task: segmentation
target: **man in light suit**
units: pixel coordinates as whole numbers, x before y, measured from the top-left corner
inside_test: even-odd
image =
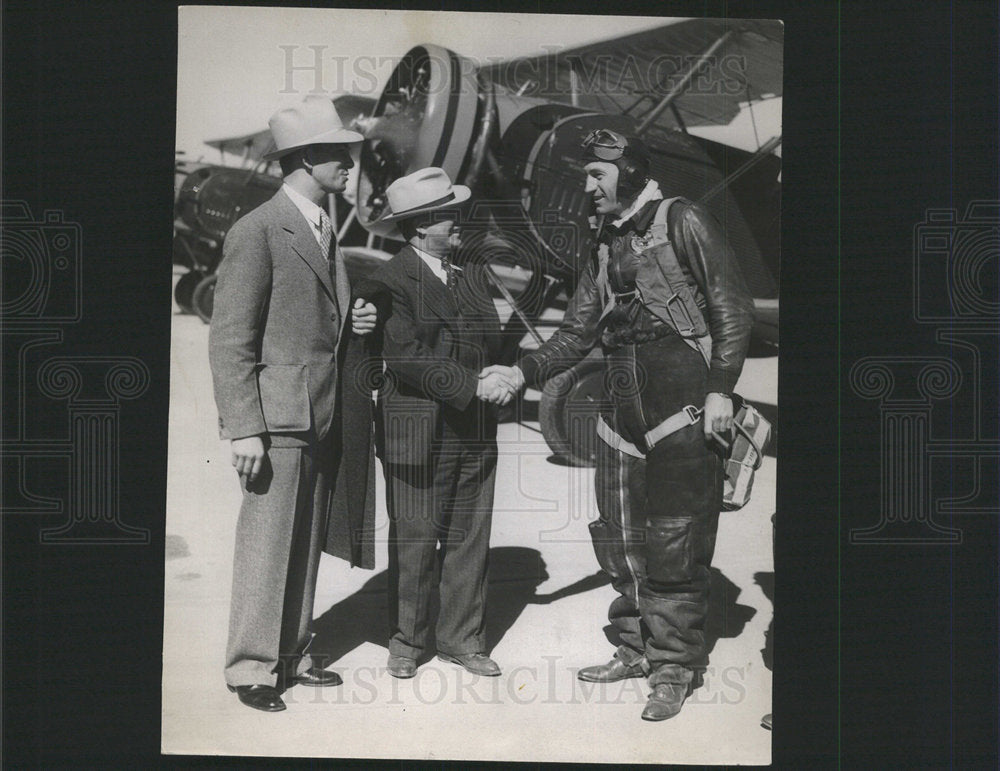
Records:
[[[270,712],[286,709],[279,693],[288,685],[330,686],[342,682],[337,674],[316,666],[308,653],[317,571],[322,548],[365,567],[372,567],[372,555],[361,550],[359,532],[370,523],[373,479],[368,475],[369,431],[343,425],[366,408],[366,395],[343,378],[349,335],[350,289],[343,259],[322,204],[328,194],[343,192],[352,163],[348,146],[364,137],[344,128],[330,99],[309,96],[301,105],[277,112],[269,121],[276,149],[264,157],[280,159],[285,184],[274,197],[236,222],[227,235],[218,275],[209,347],[221,437],[231,441],[232,461],[241,479],[243,498],[237,528],[225,680],[246,706]],[[375,308],[357,303],[354,332],[364,333],[373,329]]]
[[[389,673],[398,678],[411,678],[428,641],[435,558],[440,564],[440,609],[436,625],[437,656],[482,676],[498,676],[501,670],[485,652],[485,611],[487,568],[497,453],[495,404],[507,403],[513,390],[497,376],[479,377],[484,368],[495,362],[501,348],[500,323],[486,284],[485,267],[466,262],[462,270],[450,262],[457,245],[458,206],[471,196],[468,187],[453,184],[441,168],[426,168],[394,181],[386,190],[391,213],[383,221],[397,223],[408,244],[358,289],[359,296],[385,298],[391,305],[384,314],[383,349],[387,377],[379,393],[378,423],[390,521],[389,566]]]

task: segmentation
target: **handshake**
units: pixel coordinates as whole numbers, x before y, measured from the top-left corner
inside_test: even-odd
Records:
[[[477,392],[477,396],[480,400],[497,404],[503,406],[510,402],[514,395],[524,387],[525,383],[523,374],[517,366],[507,367],[499,365],[492,365],[480,371]]]

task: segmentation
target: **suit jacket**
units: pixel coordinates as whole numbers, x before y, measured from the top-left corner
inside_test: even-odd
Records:
[[[339,389],[349,337],[350,287],[340,248],[335,249],[336,287],[331,279],[328,265],[306,219],[281,189],[275,196],[236,222],[227,235],[218,274],[208,347],[222,439],[264,435],[270,447],[301,447],[342,430],[341,411],[371,408],[356,388]],[[341,442],[346,463],[339,463],[336,500],[329,513],[340,537],[327,549],[358,564],[365,562],[358,543],[339,544],[340,539],[373,518],[373,479],[369,476],[370,432],[353,431]]]
[[[378,436],[382,458],[389,463],[424,465],[430,461],[435,444],[446,434],[470,444],[493,445],[496,434],[496,408],[475,398],[481,369],[499,360],[502,342],[500,323],[481,266],[467,265],[454,291],[445,286],[409,244],[375,272],[359,293],[379,300],[380,317],[385,319],[382,348],[387,374],[379,391]]]

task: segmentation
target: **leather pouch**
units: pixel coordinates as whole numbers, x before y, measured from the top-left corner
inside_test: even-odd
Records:
[[[734,412],[732,441],[727,442],[716,435],[725,452],[724,463],[723,510],[730,511],[741,509],[750,500],[755,471],[760,467],[763,457],[763,452],[771,438],[772,430],[770,422],[763,417],[757,409],[734,394]]]

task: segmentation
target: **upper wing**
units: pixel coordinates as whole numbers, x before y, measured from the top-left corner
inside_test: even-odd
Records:
[[[662,129],[729,124],[739,113],[743,104],[782,94],[783,24],[778,20],[689,19],[649,30],[541,56],[514,59],[484,68],[494,82],[514,92],[606,113],[626,113],[640,121],[678,84],[691,66],[707,51],[712,55],[669,108],[657,117],[653,123]]]
[[[208,140],[204,143],[223,152],[240,156],[246,161],[258,162],[264,154],[274,148],[270,129],[264,129],[253,133],[239,136]],[[347,94],[336,97],[333,101],[344,126],[350,128],[355,119],[372,113],[377,100],[371,98]]]

